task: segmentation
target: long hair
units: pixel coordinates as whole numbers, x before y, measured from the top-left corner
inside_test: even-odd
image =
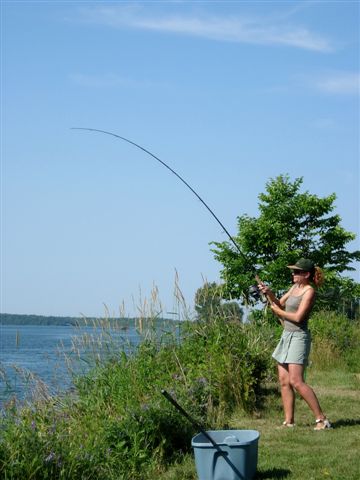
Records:
[[[321,286],[324,282],[324,274],[321,268],[317,266],[316,266],[311,273],[310,278],[310,280],[314,283],[317,288],[321,287]]]

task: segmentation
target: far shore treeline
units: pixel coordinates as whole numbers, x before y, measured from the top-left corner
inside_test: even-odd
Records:
[[[139,318],[133,317],[120,317],[116,318],[94,317],[79,317],[57,316],[48,316],[28,314],[16,314],[0,313],[0,325],[43,325],[50,326],[48,325],[61,326],[100,326],[103,324],[127,328],[134,327],[139,323]],[[159,317],[155,319],[151,319],[152,324],[162,324],[170,322],[176,323],[176,320]],[[143,318],[142,320],[147,320]]]

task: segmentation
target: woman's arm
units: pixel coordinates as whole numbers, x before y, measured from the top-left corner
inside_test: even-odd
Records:
[[[286,301],[291,294],[292,291],[294,287],[294,285],[280,298],[279,303],[280,308],[284,307],[286,303]]]
[[[287,312],[277,305],[273,303],[271,306],[272,311],[278,316],[286,319],[292,322],[297,323],[301,323],[309,314],[312,308],[315,298],[315,292],[313,288],[309,288],[304,294],[301,301],[299,306],[296,312]],[[282,301],[287,294],[280,300]]]
[[[268,286],[261,281],[259,281],[258,286],[259,290],[267,297],[271,304],[274,304],[281,308],[281,307],[285,305],[285,303],[293,288],[292,286],[289,291],[282,296],[279,300]]]
[[[282,309],[285,304],[286,300],[290,294],[293,288],[293,286],[291,287],[289,291],[280,298],[280,300],[276,297],[269,287],[266,285],[257,277],[259,290],[266,296],[271,306],[273,305],[276,306],[282,311]],[[278,315],[277,315],[280,322],[283,327],[284,325],[284,321],[282,317]]]

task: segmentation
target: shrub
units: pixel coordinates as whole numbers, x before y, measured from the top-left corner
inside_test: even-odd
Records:
[[[181,334],[163,339],[152,337],[143,341],[134,354],[115,350],[107,362],[98,362],[95,368],[75,381],[75,392],[67,397],[51,399],[27,408],[7,410],[0,437],[0,472],[6,480],[27,478],[42,479],[111,479],[135,480],[144,478],[144,471],[159,471],[171,462],[177,461],[182,454],[190,449],[191,438],[196,432],[192,424],[178,413],[160,393],[163,388],[169,391],[190,415],[206,427],[221,428],[234,408],[240,407],[249,412],[254,409],[260,384],[267,375],[269,363],[268,340],[261,330],[250,324],[230,323],[218,316],[206,322],[183,323]]]
[[[334,365],[334,361],[343,362],[354,371],[358,371],[360,367],[360,325],[359,321],[351,320],[347,316],[331,311],[324,310],[315,313],[311,318],[309,325],[313,338],[313,348],[312,359],[316,364],[318,368],[327,368]]]

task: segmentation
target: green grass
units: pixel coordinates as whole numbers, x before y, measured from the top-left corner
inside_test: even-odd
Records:
[[[292,430],[279,428],[283,419],[280,396],[274,373],[276,368],[270,357],[279,333],[267,319],[247,324],[228,322],[216,317],[207,322],[183,323],[181,339],[166,332],[164,337],[147,334],[139,348],[130,354],[113,345],[103,360],[97,354],[97,339],[93,346],[97,361],[95,368],[76,381],[74,391],[62,397],[37,397],[37,401],[25,408],[10,403],[2,417],[0,429],[0,478],[7,480],[41,479],[79,480],[193,480],[197,478],[190,440],[198,431],[163,398],[160,392],[163,387],[170,392],[190,415],[209,429],[255,429],[260,432],[258,478],[321,479],[358,479],[360,468],[357,447],[360,443],[360,377],[359,324],[325,312],[318,320],[311,365],[307,372],[307,382],[314,387],[325,412],[334,425],[331,431],[314,432],[312,414],[304,401],[297,397],[296,428]],[[343,338],[335,350],[333,332],[328,326],[329,317],[337,326],[338,336]],[[111,338],[111,331],[103,334]]]
[[[314,431],[312,413],[302,399],[296,398],[296,427],[292,430],[280,427],[283,419],[280,395],[275,392],[274,385],[270,384],[265,407],[261,412],[251,416],[238,411],[233,414],[229,423],[229,429],[254,429],[260,431],[258,467],[256,479],[318,480],[322,479],[345,480],[358,480],[360,476],[360,458],[359,454],[360,436],[360,375],[336,368],[320,372],[313,369],[308,370],[307,381],[314,388],[325,411],[333,425],[332,429],[318,432]],[[197,480],[192,454],[184,458],[182,466],[175,466],[159,478],[159,480]]]

